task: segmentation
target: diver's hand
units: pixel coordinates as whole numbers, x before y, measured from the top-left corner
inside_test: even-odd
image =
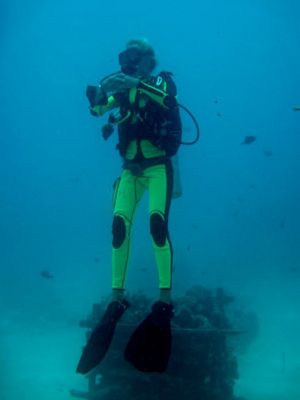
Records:
[[[136,78],[128,75],[126,75],[123,73],[118,73],[114,75],[109,77],[103,81],[102,80],[101,86],[105,93],[110,93],[108,92],[115,93],[122,92],[137,86],[140,80]]]

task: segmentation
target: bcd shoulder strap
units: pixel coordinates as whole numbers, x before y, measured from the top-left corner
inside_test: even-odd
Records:
[[[165,81],[167,85],[167,89],[166,90],[170,96],[175,97],[177,94],[177,88],[175,83],[172,77],[173,75],[174,74],[168,71],[161,71],[156,78],[156,85],[159,86],[161,85],[163,81]]]

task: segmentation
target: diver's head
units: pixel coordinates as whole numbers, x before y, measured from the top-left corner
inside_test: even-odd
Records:
[[[127,44],[126,50],[119,54],[119,61],[121,68],[122,72],[128,75],[139,77],[148,77],[156,66],[156,62],[154,50],[151,46],[146,39],[131,39]]]

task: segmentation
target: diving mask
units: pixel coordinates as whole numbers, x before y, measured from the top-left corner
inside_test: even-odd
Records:
[[[130,47],[124,51],[119,54],[119,63],[121,67],[121,70],[124,74],[129,75],[133,74],[137,71],[139,63],[140,63],[144,54],[138,49],[134,47]]]

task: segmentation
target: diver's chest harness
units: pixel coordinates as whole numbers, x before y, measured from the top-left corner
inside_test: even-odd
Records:
[[[135,140],[139,141],[143,139],[146,139],[154,143],[160,133],[161,126],[166,122],[165,110],[158,104],[148,98],[146,94],[142,93],[141,94],[137,88],[132,88],[126,93],[116,95],[116,99],[120,105],[118,110],[110,114],[108,121],[108,124],[118,126],[119,141],[119,150],[123,153],[130,141]],[[153,77],[146,82],[154,86],[159,78]],[[103,128],[107,130],[107,125]]]
[[[155,145],[160,136],[162,131],[168,124],[169,110],[177,112],[180,107],[191,117],[196,128],[196,135],[195,139],[189,142],[181,140],[181,144],[190,145],[194,144],[200,139],[200,131],[198,123],[194,116],[187,108],[176,101],[177,89],[172,77],[172,73],[163,70],[159,75],[151,77],[146,83],[158,88],[160,88],[164,81],[168,92],[167,100],[168,104],[164,107],[149,98],[146,94],[142,93],[136,88],[132,88],[128,92],[116,94],[115,97],[119,104],[119,109],[109,115],[108,123],[102,127],[102,132],[104,139],[108,139],[114,130],[114,125],[118,126],[119,143],[117,147],[120,153],[123,157],[129,144],[132,140],[137,140],[138,146],[142,139],[148,140]]]

